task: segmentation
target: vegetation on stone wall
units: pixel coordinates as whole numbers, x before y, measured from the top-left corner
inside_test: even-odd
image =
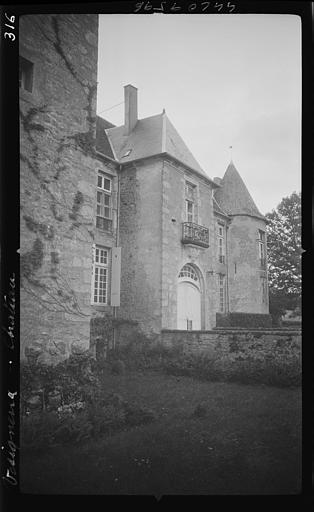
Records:
[[[40,269],[43,263],[44,251],[44,246],[42,242],[39,238],[36,238],[34,242],[31,250],[21,255],[20,260],[20,267],[21,277],[27,279],[39,269]]]
[[[265,346],[265,342],[257,335],[247,334],[244,339],[235,335],[230,334],[227,341],[217,340],[214,352],[210,351],[193,349],[186,346],[183,340],[179,343],[167,344],[160,342],[150,342],[143,334],[117,348],[113,353],[109,353],[109,358],[116,359],[123,361],[127,369],[154,369],[175,375],[185,375],[210,381],[237,382],[247,384],[260,384],[284,387],[299,386],[301,382],[301,365],[300,348],[289,335],[285,340],[280,337],[273,343],[271,351]]]
[[[70,60],[65,49],[64,37],[66,28],[61,15],[54,15],[47,18],[51,20],[51,31],[45,30],[38,24],[38,29],[60,58],[60,65],[65,66],[70,80],[73,79],[86,101],[82,103],[82,110],[86,112],[86,132],[66,133],[62,130],[62,136],[49,142],[54,156],[51,162],[44,155],[48,135],[51,139],[51,127],[48,121],[50,114],[54,114],[63,108],[61,104],[51,105],[44,103],[26,108],[21,101],[20,116],[23,138],[26,144],[21,146],[21,162],[27,166],[31,176],[35,180],[30,191],[24,190],[29,195],[39,194],[38,198],[20,203],[26,228],[36,237],[31,250],[21,254],[21,285],[24,291],[50,311],[62,311],[76,315],[85,316],[74,291],[69,284],[67,276],[62,269],[60,258],[51,258],[50,275],[45,271],[45,248],[51,253],[56,252],[60,235],[73,238],[75,229],[75,238],[84,242],[93,239],[93,222],[85,219],[81,214],[81,209],[84,202],[88,204],[86,199],[80,190],[75,191],[76,183],[74,183],[74,198],[72,202],[64,181],[59,178],[68,171],[64,161],[65,152],[69,149],[78,149],[88,155],[94,155],[95,147],[95,123],[94,102],[96,91],[96,86],[83,79]],[[41,219],[41,205],[48,206],[52,217],[48,220],[45,212],[45,221]],[[45,241],[51,242],[46,247]],[[72,179],[70,174],[66,179]],[[33,207],[38,204],[38,209]]]
[[[78,216],[78,214],[84,202],[84,198],[83,194],[79,191],[77,191],[75,195],[72,207],[72,210],[69,215],[69,218],[76,221]]]

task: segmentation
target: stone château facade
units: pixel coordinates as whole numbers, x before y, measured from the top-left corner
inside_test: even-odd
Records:
[[[241,313],[268,314],[268,294],[266,264],[266,221],[257,208],[233,163],[229,164],[223,178],[209,178],[193,156],[165,113],[138,120],[136,88],[130,85],[124,87],[125,118],[123,126],[116,127],[96,114],[98,15],[77,15],[23,16],[20,21],[21,205],[21,357],[40,352],[43,359],[56,361],[91,345],[90,324],[103,325],[98,334],[121,340],[134,329],[148,336],[157,336],[163,329],[210,330],[216,326],[216,314]],[[111,318],[121,327],[111,332]]]

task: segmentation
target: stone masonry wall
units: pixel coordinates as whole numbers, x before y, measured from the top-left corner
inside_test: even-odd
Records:
[[[301,365],[301,331],[283,330],[234,330],[229,329],[225,330],[219,329],[219,331],[181,331],[163,330],[161,334],[161,340],[167,346],[176,348],[183,353],[187,353],[191,352],[198,353],[202,352],[205,353],[214,359],[223,360],[230,362],[238,360],[271,360],[276,362],[281,368],[290,363]]]
[[[266,231],[265,225],[265,221],[246,216],[234,216],[228,230],[227,251],[228,273],[229,303],[229,308],[230,312],[256,313],[262,313],[266,314],[269,312],[267,276],[266,271],[261,268],[259,263],[258,240],[258,229]],[[266,293],[263,294],[262,280],[266,280]]]
[[[161,325],[161,178],[162,163],[157,159],[152,159],[136,163],[126,168],[121,172],[120,183],[120,225],[119,238],[122,249],[121,261],[121,302],[117,312],[118,318],[138,322],[139,328],[147,334],[160,331]]]
[[[31,93],[20,88],[20,152],[21,158],[20,181],[21,227],[20,253],[21,269],[21,358],[33,351],[39,353],[42,361],[55,362],[66,357],[73,350],[81,350],[89,347],[92,246],[94,239],[95,191],[96,181],[94,156],[95,150],[98,16],[93,14],[66,15],[34,15],[20,17],[20,55],[34,64],[33,89]]]
[[[211,187],[206,181],[179,165],[165,160],[162,173],[163,177],[162,210],[163,219],[162,224],[162,327],[175,329],[177,325],[177,293],[178,275],[182,267],[187,263],[192,263],[198,268],[203,277],[202,316],[202,327],[207,329],[215,325],[216,300],[217,288],[213,274],[209,274],[213,267],[214,249],[214,229]],[[209,249],[196,246],[185,245],[181,243],[182,233],[182,223],[186,221],[185,200],[185,181],[193,183],[196,187],[197,223],[209,228]]]

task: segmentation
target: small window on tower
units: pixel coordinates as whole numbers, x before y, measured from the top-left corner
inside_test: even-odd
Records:
[[[33,89],[33,70],[34,66],[33,63],[23,57],[19,57],[19,87],[31,93]]]
[[[265,232],[261,230],[259,230],[259,236],[258,241],[259,253],[260,267],[264,269],[266,268],[266,245]]]

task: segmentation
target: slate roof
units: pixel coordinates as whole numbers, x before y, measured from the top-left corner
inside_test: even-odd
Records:
[[[232,161],[231,161],[221,182],[221,187],[215,191],[215,199],[222,210],[229,215],[247,215],[260,218],[265,220],[265,217],[260,213],[242,179]]]
[[[222,209],[216,200],[216,199],[214,194],[213,201],[213,207],[214,213],[216,213],[224,216],[225,217],[230,218],[227,213],[223,210]]]
[[[116,126],[101,117],[97,116],[96,121],[96,150],[109,157],[113,159],[115,158],[113,153],[109,142],[108,137],[105,131],[107,129]]]
[[[176,159],[208,180],[215,186],[217,186],[207,175],[200,166],[164,112],[157,115],[138,120],[132,132],[128,135],[124,135],[124,125],[117,127],[106,129],[107,136],[114,150],[117,160],[121,163],[131,162],[135,160],[158,155],[165,153]]]

